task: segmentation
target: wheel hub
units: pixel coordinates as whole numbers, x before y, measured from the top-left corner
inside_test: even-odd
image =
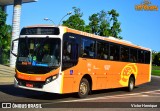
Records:
[[[85,95],[87,91],[87,84],[83,83],[81,83],[80,88],[80,93],[83,95]]]

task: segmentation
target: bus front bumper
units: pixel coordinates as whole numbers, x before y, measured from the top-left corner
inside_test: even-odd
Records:
[[[58,82],[58,79],[47,84],[46,84],[42,82],[43,83],[37,82],[39,83],[28,81],[20,80],[15,77],[14,80],[14,86],[18,88],[21,88],[31,90],[44,92],[55,93],[62,94],[61,87],[60,88],[61,84],[61,83]]]

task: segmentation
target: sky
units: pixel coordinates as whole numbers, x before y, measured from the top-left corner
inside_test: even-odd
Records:
[[[112,9],[115,9],[119,14],[118,20],[121,22],[121,27],[122,31],[120,34],[123,38],[123,39],[131,42],[137,45],[138,45],[149,48],[155,51],[160,51],[160,0],[150,0],[151,4],[154,5],[158,6],[158,11],[139,11],[135,10],[135,5],[139,5],[144,0],[38,0],[38,2],[31,3],[27,3],[22,5],[21,20],[21,28],[25,26],[28,26],[38,24],[53,24],[53,23],[49,21],[45,21],[44,18],[48,18],[54,21],[55,24],[59,24],[60,21],[65,14],[71,11],[73,11],[71,7],[76,7],[81,9],[81,12],[83,12],[83,16],[82,19],[85,20],[86,25],[89,22],[88,17],[95,13],[97,13],[101,11],[102,10],[108,11]],[[13,6],[11,5],[12,6],[7,6],[7,13],[8,15],[7,20],[7,24],[12,24]],[[69,16],[62,19],[66,20]]]

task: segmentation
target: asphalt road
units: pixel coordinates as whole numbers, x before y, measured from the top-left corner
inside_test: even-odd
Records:
[[[42,108],[54,108],[58,110],[59,111],[64,108],[68,110],[82,109],[83,107],[83,110],[87,108],[89,110],[96,110],[96,108],[100,108],[104,110],[104,108],[116,108],[114,109],[118,110],[121,108],[130,109],[134,110],[133,109],[137,110],[137,107],[141,109],[148,108],[145,110],[158,110],[160,107],[160,77],[152,77],[152,81],[149,83],[144,84],[136,87],[133,92],[127,92],[125,88],[111,89],[104,90],[98,91],[94,91],[91,96],[90,94],[87,98],[83,99],[76,98],[75,94],[63,94],[63,95],[48,93],[32,91],[23,89],[15,88],[13,84],[14,83],[1,83],[0,86],[0,99],[1,103],[5,103],[26,104],[40,104]],[[150,108],[152,107],[157,107],[155,108]]]

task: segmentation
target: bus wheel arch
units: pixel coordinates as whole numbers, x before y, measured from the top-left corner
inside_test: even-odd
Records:
[[[82,78],[79,85],[78,93],[78,97],[83,98],[87,97],[89,93],[90,94],[91,93],[92,85],[92,79],[90,75],[89,74],[85,74]]]
[[[133,91],[133,88],[134,90],[136,80],[134,74],[131,74],[129,78],[128,85],[128,90],[129,92]]]

